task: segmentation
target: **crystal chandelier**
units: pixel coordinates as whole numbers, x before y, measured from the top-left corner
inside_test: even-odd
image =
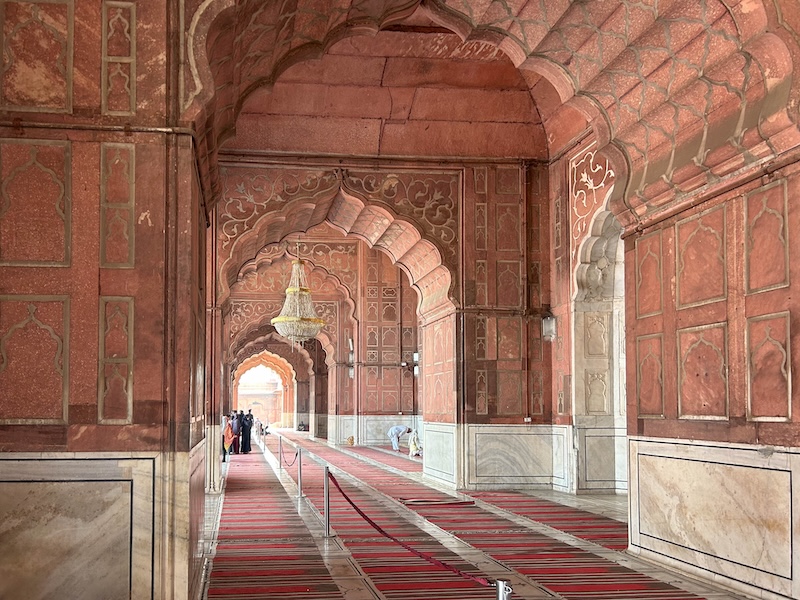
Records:
[[[286,290],[286,300],[279,315],[270,321],[280,335],[294,342],[302,342],[306,340],[315,338],[324,324],[324,320],[316,316],[312,301],[310,291],[307,285],[304,266],[305,262],[299,258],[292,261],[292,270],[290,282]]]

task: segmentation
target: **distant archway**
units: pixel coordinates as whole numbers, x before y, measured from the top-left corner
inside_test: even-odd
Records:
[[[232,390],[234,410],[251,411],[263,424],[278,427],[290,427],[293,421],[296,396],[295,374],[293,368],[284,360],[278,356],[265,350],[247,359],[238,365],[234,372]],[[274,386],[265,385],[270,379],[262,375],[263,386],[248,385],[248,376],[259,370],[268,371],[275,375]]]

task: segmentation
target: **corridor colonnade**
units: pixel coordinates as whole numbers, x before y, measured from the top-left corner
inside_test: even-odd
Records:
[[[0,4],[0,497],[2,596],[17,592],[41,599],[56,593],[138,600],[195,600],[202,590],[204,505],[222,486],[220,418],[237,396],[240,367],[269,363],[281,373],[282,403],[269,418],[342,447],[381,445],[391,425],[408,425],[424,439],[423,479],[451,490],[628,494],[630,518],[628,552],[762,599],[800,599],[798,533],[798,270],[800,119],[800,7],[795,0],[599,1],[389,0],[265,2],[246,0],[3,0]],[[282,305],[293,254],[306,261],[316,311],[326,324],[315,340],[291,347],[269,324]]]

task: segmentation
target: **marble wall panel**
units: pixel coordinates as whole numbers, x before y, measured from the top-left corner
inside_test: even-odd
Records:
[[[494,485],[513,485],[519,487],[552,487],[558,489],[568,489],[570,480],[568,470],[570,445],[567,433],[572,428],[547,425],[468,425],[469,446],[467,450],[468,472],[468,483],[472,488],[490,487]]]
[[[0,399],[0,424],[66,424],[68,420],[69,376],[69,298],[62,296],[0,296]]]
[[[602,370],[601,371],[586,369],[584,373],[585,406],[587,414],[608,414],[610,402],[610,376],[608,371]]]
[[[0,176],[2,180],[0,187],[0,266],[69,266],[71,262],[72,225],[71,170],[71,146],[69,142],[41,140],[16,140],[2,139],[0,143]]]
[[[424,476],[434,479],[449,487],[457,484],[457,459],[459,452],[457,445],[457,426],[445,423],[426,422],[423,444],[424,451],[423,455],[424,459],[423,470]]]
[[[154,502],[156,459],[151,456],[113,458],[101,455],[18,453],[0,458],[0,562],[0,596],[20,595],[32,599],[57,597],[65,600],[91,598],[152,600],[156,578],[154,546],[156,526]],[[52,573],[50,577],[41,577],[42,572]]]
[[[2,31],[2,48],[4,59],[4,66],[0,84],[0,107],[4,110],[67,113],[72,112],[74,7],[72,0],[43,0],[36,2],[11,1],[0,3],[0,27]]]
[[[206,444],[205,440],[196,445],[190,452],[188,456],[189,485],[188,520],[189,527],[188,542],[189,576],[189,584],[185,589],[189,590],[188,598],[198,598],[202,596],[202,575],[204,558],[205,496],[205,474]]]
[[[616,459],[621,453],[624,457],[626,441],[624,429],[598,428],[584,428],[579,431],[579,454],[581,474],[580,481],[586,483],[585,487],[591,489],[624,489],[627,482],[627,472],[621,467],[625,462]]]
[[[770,594],[796,598],[800,589],[797,573],[800,560],[794,542],[800,521],[798,514],[800,499],[797,481],[800,459],[797,449],[705,442],[632,438],[630,444],[631,475],[630,514],[631,551],[696,575],[714,578],[751,595],[766,597]]]
[[[113,599],[128,599],[131,582],[131,571],[132,485],[131,481],[56,482],[0,481],[0,519],[3,541],[2,559],[0,563],[0,597],[21,596],[32,599],[57,597],[64,598],[93,597]]]
[[[358,430],[357,443],[361,445],[373,445],[386,446],[391,443],[387,435],[388,430],[395,425],[404,425],[413,429],[417,429],[422,437],[422,423],[421,416],[408,414],[402,415],[367,415],[359,416],[357,426]],[[401,440],[401,446],[408,439],[404,436]],[[355,436],[355,432],[350,434]]]
[[[584,317],[584,334],[583,338],[585,358],[603,358],[608,356],[609,347],[608,314],[602,313],[587,313]]]

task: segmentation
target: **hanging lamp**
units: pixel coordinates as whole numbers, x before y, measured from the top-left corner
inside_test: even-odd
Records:
[[[292,261],[292,269],[290,281],[286,291],[286,298],[280,314],[272,319],[271,323],[279,334],[293,342],[301,342],[315,338],[324,325],[324,320],[316,316],[311,297],[310,289],[307,284],[304,266],[306,262],[299,258],[299,241],[298,243],[298,257]]]

